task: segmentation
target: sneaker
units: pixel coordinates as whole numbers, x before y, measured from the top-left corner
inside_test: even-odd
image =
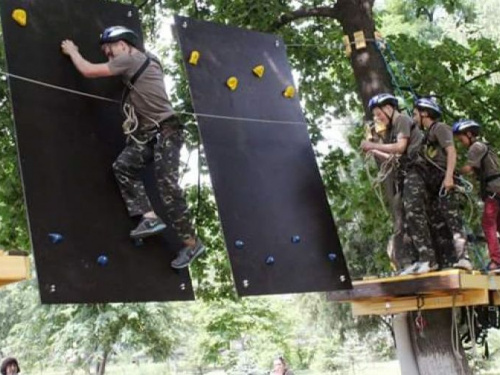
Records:
[[[419,262],[419,265],[416,271],[416,274],[422,274],[432,272],[437,270],[438,269],[438,265],[439,264],[428,261],[424,261],[426,262]]]
[[[472,271],[473,269],[472,263],[471,263],[469,259],[465,258],[461,258],[458,262],[453,265],[454,268],[458,269],[462,269],[468,271]]]
[[[493,261],[490,261],[486,267],[486,272],[490,274],[500,274],[500,265],[497,263]]]
[[[205,251],[205,247],[201,241],[197,239],[194,247],[186,246],[180,250],[176,259],[171,262],[171,267],[175,269],[181,269],[187,267],[200,255]]]
[[[408,266],[401,271],[400,270],[399,276],[404,276],[409,275],[416,274],[420,264],[419,262],[416,262]]]
[[[159,217],[153,218],[149,218],[143,217],[142,219],[136,228],[130,232],[130,237],[134,239],[138,239],[147,237],[152,236],[164,230],[166,227],[165,223]]]

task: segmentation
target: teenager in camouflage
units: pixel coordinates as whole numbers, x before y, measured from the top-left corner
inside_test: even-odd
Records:
[[[384,158],[390,155],[398,155],[397,186],[402,198],[403,220],[403,231],[405,238],[405,244],[403,264],[400,275],[425,273],[436,269],[435,253],[433,248],[429,226],[425,210],[425,200],[426,190],[422,176],[414,166],[422,143],[423,135],[420,129],[413,122],[411,118],[399,111],[397,98],[387,93],[374,96],[369,102],[369,108],[372,112],[376,121],[386,126],[388,130],[383,139],[384,144],[364,141],[361,146],[364,151],[372,152],[376,156]]]
[[[165,90],[162,68],[157,58],[148,52],[141,51],[137,35],[130,29],[120,26],[113,26],[104,30],[100,37],[101,49],[108,59],[107,63],[95,64],[88,61],[80,54],[77,46],[70,40],[63,40],[61,46],[62,52],[70,57],[74,65],[82,75],[89,78],[121,76],[126,86],[122,106],[127,119],[124,123],[124,130],[127,137],[126,146],[112,166],[130,217],[142,217],[137,227],[130,232],[130,236],[136,239],[155,235],[165,229],[166,225],[155,212],[146,193],[144,183],[139,176],[148,164],[153,163],[157,185],[161,199],[167,210],[169,223],[184,242],[184,246],[171,264],[173,268],[185,268],[198,256],[204,252],[205,248],[201,241],[195,237],[184,195],[178,183],[178,172],[181,147],[183,143],[182,126],[175,115]]]
[[[452,266],[472,271],[472,264],[468,258],[466,246],[466,237],[464,229],[457,195],[454,189],[454,171],[456,163],[456,151],[453,140],[452,128],[438,120],[442,117],[442,110],[433,100],[426,98],[420,98],[414,103],[413,117],[416,123],[426,130],[423,154],[425,163],[420,166],[423,170],[429,197],[429,221],[438,233],[441,226],[446,225],[451,234],[455,251],[456,262]]]

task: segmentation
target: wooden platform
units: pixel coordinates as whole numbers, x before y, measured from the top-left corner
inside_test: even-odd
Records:
[[[384,315],[410,311],[445,308],[476,305],[500,305],[500,276],[485,275],[478,272],[469,272],[458,270],[448,270],[419,275],[412,275],[357,281],[353,281],[353,290],[330,292],[329,300],[351,303],[353,316],[366,315]]]
[[[7,284],[25,280],[30,278],[30,264],[28,256],[14,255],[8,255],[7,253],[0,250],[0,286],[3,286]]]

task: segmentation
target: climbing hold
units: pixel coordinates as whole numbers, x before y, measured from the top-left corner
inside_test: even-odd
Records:
[[[254,67],[252,71],[257,77],[262,78],[264,74],[265,70],[264,66],[262,65],[258,65]]]
[[[184,291],[186,288],[186,284],[185,283],[181,283],[180,285],[180,289]]]
[[[236,248],[241,249],[243,248],[245,244],[244,243],[242,240],[236,240],[235,243],[234,242]]]
[[[56,244],[62,242],[64,238],[63,237],[61,234],[57,233],[49,233],[49,238],[53,244]]]
[[[339,278],[339,279],[341,282],[345,282],[346,280],[346,276],[345,275],[341,275]]]
[[[248,288],[249,286],[249,280],[245,279],[242,283],[244,288]]]
[[[97,259],[97,263],[101,266],[106,266],[108,264],[109,260],[107,256],[105,255],[100,255]]]
[[[295,244],[300,243],[301,239],[300,236],[296,235],[295,235],[291,237],[291,242]]]
[[[333,262],[334,261],[335,261],[337,256],[336,255],[335,253],[329,253],[328,256],[329,260]]]
[[[283,95],[284,97],[289,98],[293,98],[295,95],[295,88],[293,86],[289,86],[284,90]]]
[[[25,10],[21,9],[15,9],[12,14],[12,18],[21,26],[26,26],[27,22],[27,15]]]
[[[275,262],[275,260],[273,256],[268,256],[266,259],[265,263],[268,265],[273,265]]]
[[[193,50],[190,55],[189,62],[190,64],[196,66],[200,57],[200,55],[199,51]]]
[[[238,85],[238,79],[236,77],[232,76],[233,77],[228,78],[226,82],[226,84],[232,91],[236,90],[236,89]]]

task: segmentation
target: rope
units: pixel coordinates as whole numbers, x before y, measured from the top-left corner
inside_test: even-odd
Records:
[[[296,121],[274,120],[240,117],[221,115],[201,113],[181,111],[175,113],[197,117],[214,118],[214,119],[238,121],[245,121],[261,123],[281,124],[298,125],[309,125],[304,121]],[[0,75],[14,78],[45,87],[91,98],[108,102],[116,103],[120,103],[120,101],[109,98],[91,94],[84,92],[67,88],[65,87],[55,85],[29,78],[5,72],[0,69]],[[155,122],[153,119],[149,118],[148,119]]]
[[[25,77],[5,72],[0,69],[0,75],[14,78],[31,83],[42,86],[54,89],[71,93],[92,98],[104,101],[115,103],[120,103],[120,101],[108,98],[79,91],[60,86],[55,85],[40,81]]]
[[[461,362],[462,358],[462,354],[461,356],[459,349],[460,343],[460,337],[458,327],[458,322],[456,318],[456,294],[455,292],[452,296],[452,319],[451,336],[451,340],[453,353],[457,359]]]
[[[383,198],[383,194],[381,190],[381,183],[392,173],[393,165],[391,165],[391,161],[395,155],[392,155],[386,160],[382,163],[377,174],[377,177],[373,177],[370,171],[370,167],[367,162],[371,154],[366,154],[364,161],[365,170],[369,181],[374,189],[375,194],[381,205],[385,214],[389,215]]]
[[[473,355],[473,363],[475,363],[477,356],[477,352],[476,341],[474,319],[475,321],[474,311],[470,312],[470,307],[466,305],[465,310],[466,308],[467,319],[467,323],[469,330],[471,339]]]

